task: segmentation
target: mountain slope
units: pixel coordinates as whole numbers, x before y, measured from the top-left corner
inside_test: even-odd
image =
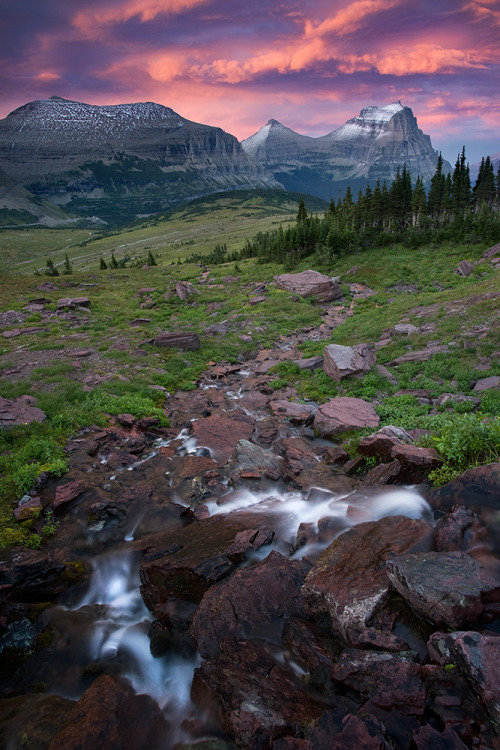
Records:
[[[53,226],[76,221],[66,214],[61,208],[39,198],[35,196],[16,182],[0,168],[0,226],[14,226],[22,224],[41,224],[47,226]]]
[[[277,186],[269,174],[246,155],[237,139],[220,129],[188,121],[169,108],[153,103],[144,103],[98,106],[53,97],[29,103],[19,108],[0,121],[0,164],[8,175],[36,194],[53,202],[65,204],[72,200],[71,209],[83,213],[98,213],[107,204],[117,212],[142,213],[159,210],[184,198],[238,187]]]
[[[325,136],[314,138],[303,136],[271,119],[260,131],[242,142],[243,149],[261,165],[273,173],[276,179],[288,189],[303,190],[327,198],[334,196],[349,184],[353,190],[365,186],[369,180],[373,185],[377,179],[391,181],[402,166],[406,163],[415,179],[420,174],[428,184],[435,170],[438,154],[432,147],[430,137],[420,130],[411,109],[398,102],[379,107],[373,106],[364,108],[359,115]],[[452,169],[446,161],[445,169]]]

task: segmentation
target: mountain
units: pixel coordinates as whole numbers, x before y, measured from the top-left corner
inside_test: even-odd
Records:
[[[242,142],[243,149],[260,165],[270,171],[287,190],[303,190],[325,198],[334,197],[349,184],[353,191],[365,187],[368,181],[374,186],[376,179],[392,181],[396,175],[398,167],[402,168],[405,163],[415,179],[419,174],[428,184],[435,170],[439,153],[432,148],[430,137],[421,131],[411,109],[403,106],[400,101],[382,106],[371,106],[364,108],[358,116],[348,121],[341,127],[323,136],[314,138],[301,135],[272,119],[256,133]],[[451,170],[451,166],[445,161],[445,170]]]
[[[235,137],[218,128],[191,122],[168,108],[153,102],[99,106],[53,97],[49,99],[31,102],[15,110],[0,122],[0,166],[8,175],[37,196],[68,208],[81,215],[97,214],[113,222],[124,214],[130,219],[138,215],[160,210],[182,200],[221,190],[252,187],[279,187],[266,170],[248,157]]]
[[[14,226],[22,224],[41,224],[47,226],[57,226],[63,223],[75,223],[75,219],[69,216],[59,207],[34,195],[20,185],[0,168],[0,226]]]

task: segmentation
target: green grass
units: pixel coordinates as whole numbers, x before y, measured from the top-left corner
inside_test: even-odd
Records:
[[[0,544],[37,543],[30,522],[16,524],[11,508],[43,470],[58,476],[65,468],[64,444],[85,425],[105,425],[108,416],[127,411],[137,417],[154,416],[166,425],[162,407],[164,395],[147,387],[161,384],[170,392],[193,389],[209,362],[238,362],[260,348],[271,348],[282,335],[321,325],[321,308],[282,291],[269,282],[283,268],[250,260],[211,266],[208,282],[200,282],[201,266],[176,262],[194,252],[209,252],[222,240],[231,251],[241,248],[247,235],[293,217],[296,210],[285,204],[265,204],[261,195],[239,197],[228,193],[171,213],[170,217],[104,237],[85,230],[0,231],[0,249],[4,272],[0,286],[0,313],[9,310],[22,311],[28,300],[43,296],[51,300],[49,308],[53,313],[61,296],[90,296],[90,313],[75,312],[73,320],[24,311],[26,320],[16,328],[39,324],[50,329],[44,337],[29,336],[0,340],[0,395],[12,399],[24,394],[35,395],[48,420],[42,424],[23,427],[1,434],[0,497]],[[497,373],[495,367],[485,370],[481,360],[500,350],[500,337],[495,322],[500,310],[500,275],[483,262],[468,279],[451,272],[461,259],[479,260],[485,247],[451,247],[410,250],[400,247],[367,250],[340,258],[327,267],[319,267],[307,259],[299,270],[311,267],[342,278],[343,287],[354,302],[355,315],[333,331],[330,339],[304,342],[300,347],[304,358],[321,354],[326,343],[352,344],[378,341],[383,331],[406,319],[414,324],[433,323],[436,330],[410,338],[400,337],[378,351],[377,359],[382,365],[411,349],[424,348],[431,339],[458,345],[424,363],[410,363],[390,368],[398,383],[394,385],[374,370],[362,378],[348,378],[338,385],[321,370],[301,371],[292,362],[281,362],[271,373],[271,386],[278,391],[289,385],[297,389],[298,398],[322,403],[338,394],[372,400],[383,424],[435,430],[444,458],[452,428],[447,428],[450,406],[435,414],[411,396],[394,396],[401,388],[428,388],[434,398],[444,392],[471,394],[475,380]],[[145,342],[161,331],[195,331],[200,335],[201,349],[187,352],[153,348]],[[44,266],[48,256],[62,264],[66,251],[75,270],[71,276],[50,279],[59,289],[43,292],[36,288],[48,278],[32,276],[33,265]],[[145,257],[151,248],[159,264],[146,270],[139,267],[99,271],[99,258],[127,254]],[[467,465],[448,457],[436,483],[474,461],[480,462],[495,454],[496,443],[488,438],[480,450],[463,450]],[[27,376],[24,370],[9,379],[1,375],[27,353],[36,361],[36,352],[46,353],[44,361]],[[500,417],[500,393],[493,391],[481,395],[480,415]],[[184,301],[165,296],[178,280],[191,281],[200,293]],[[267,282],[266,301],[253,307],[247,303],[255,283]],[[369,285],[377,294],[364,300],[352,297],[348,285],[353,282]],[[90,394],[82,390],[81,373],[96,375],[104,380]],[[74,370],[71,351],[90,348],[93,359],[81,358],[81,370]],[[152,286],[153,308],[142,309],[139,289]],[[413,282],[419,291],[410,295],[389,289],[399,282]],[[454,417],[479,419],[467,404],[454,407]],[[225,334],[209,334],[207,326],[225,321],[228,329]],[[474,330],[485,324],[489,335],[478,339]],[[151,320],[137,328],[129,324],[138,317]],[[452,423],[461,435],[467,421]],[[251,343],[240,340],[240,334],[251,335]],[[237,281],[223,281],[228,276],[237,277]],[[344,275],[355,265],[357,272]]]

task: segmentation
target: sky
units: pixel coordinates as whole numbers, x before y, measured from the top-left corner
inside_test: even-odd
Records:
[[[250,0],[54,0],[0,0],[0,118],[27,102],[56,95],[93,104],[151,101],[169,106],[186,119],[221,127],[241,140],[251,135],[272,118],[304,135],[319,136],[336,129],[367,105],[381,105],[399,100],[412,109],[422,130],[431,136],[433,144],[452,164],[464,144],[469,162],[500,152],[500,0]]]

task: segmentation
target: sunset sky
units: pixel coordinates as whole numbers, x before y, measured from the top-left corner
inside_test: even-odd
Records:
[[[220,127],[242,139],[254,133],[272,117],[299,132],[310,136],[324,135],[359,113],[362,106],[400,101],[413,110],[423,131],[431,135],[433,145],[452,163],[464,143],[469,161],[500,151],[500,0],[254,0],[240,3],[232,0],[2,0],[0,30],[0,118],[26,102],[55,95],[95,104],[152,101],[167,105],[186,118]]]

